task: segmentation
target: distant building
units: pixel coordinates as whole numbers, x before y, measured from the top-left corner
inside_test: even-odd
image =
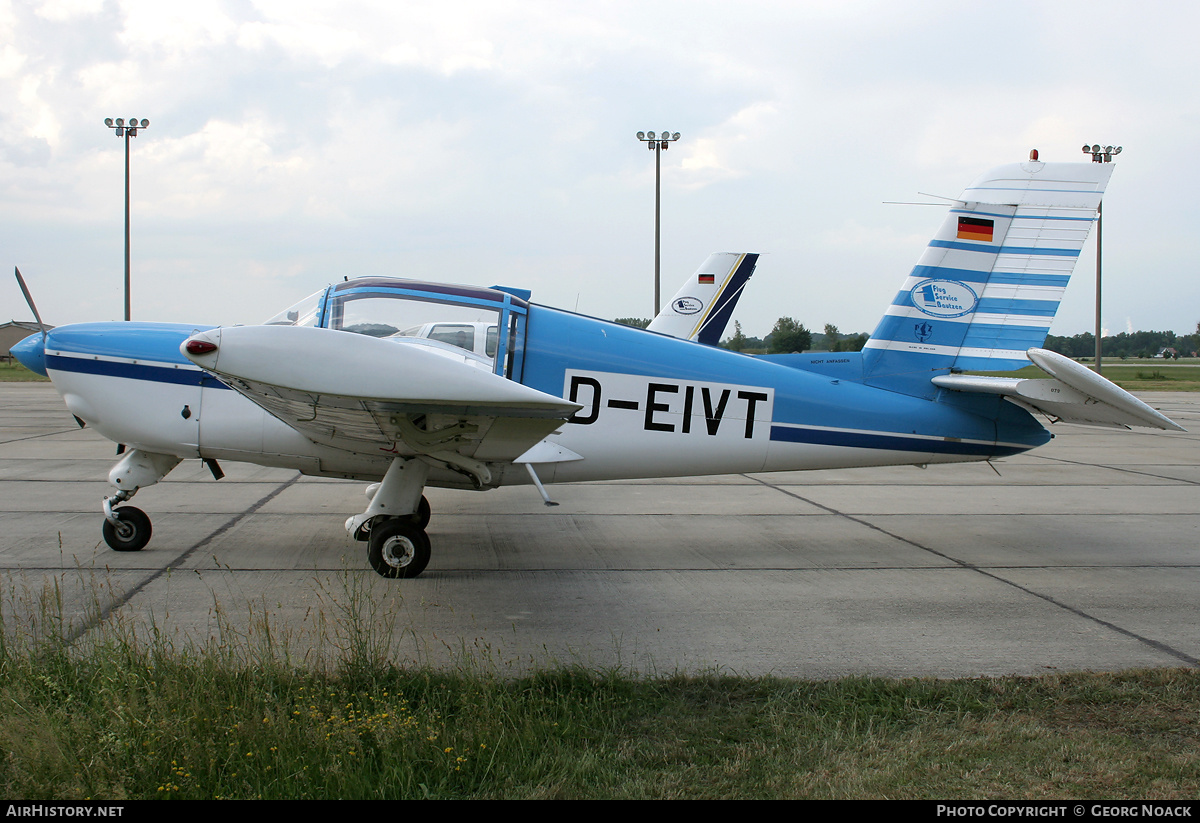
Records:
[[[32,334],[40,332],[40,328],[35,322],[19,321],[10,321],[0,325],[0,359],[7,362],[13,359],[10,353],[11,347]],[[55,327],[47,326],[47,331]]]

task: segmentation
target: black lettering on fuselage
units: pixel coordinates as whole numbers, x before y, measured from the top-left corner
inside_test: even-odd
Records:
[[[752,438],[755,419],[755,415],[756,405],[758,401],[765,401],[769,398],[767,394],[759,392],[738,391],[738,398],[747,400],[747,406],[745,436],[748,439]]]
[[[580,385],[592,387],[591,407],[589,413],[581,418],[578,411],[568,419],[567,422],[586,425],[596,422],[600,412],[602,391],[600,382],[592,378],[578,375],[572,375],[568,399],[572,402],[579,402],[578,395]]]
[[[705,410],[706,422],[708,434],[712,436],[717,434],[731,392],[727,389],[722,390],[721,396],[715,411],[712,406],[710,393],[708,387],[702,387],[701,391]]]
[[[653,419],[655,411],[669,411],[669,403],[655,403],[656,394],[660,392],[667,393],[677,393],[679,389],[678,385],[658,383],[649,383],[647,393],[644,429],[648,431],[659,431],[672,432],[676,430],[674,424],[657,422]]]
[[[694,393],[694,385],[685,385],[684,405],[681,429],[682,433],[690,433],[691,427],[691,421]]]
[[[647,382],[644,409],[638,400],[619,399],[621,394],[628,396],[636,391],[627,380],[619,383],[615,389],[610,385],[608,393],[619,395],[605,399],[605,391],[597,378],[577,374],[570,376],[568,398],[584,407],[567,419],[568,423],[587,425],[597,422],[603,409],[607,420],[615,413],[619,419],[626,412],[641,412],[643,431],[691,434],[694,415],[703,411],[705,422],[704,430],[709,437],[718,436],[725,414],[731,413],[740,419],[743,411],[745,416],[744,439],[754,439],[756,418],[760,404],[769,404],[770,394],[765,391],[755,391],[734,386],[729,388],[671,382]],[[736,391],[736,398],[732,413],[730,401]],[[675,398],[682,394],[681,403],[677,407]],[[765,413],[769,419],[769,408]]]

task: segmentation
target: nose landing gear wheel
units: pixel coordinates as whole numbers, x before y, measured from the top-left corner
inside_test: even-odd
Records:
[[[152,528],[150,519],[142,510],[131,506],[124,506],[112,511],[119,522],[115,525],[106,518],[103,523],[102,531],[105,542],[114,550],[127,552],[138,551],[145,547],[151,538]]]
[[[424,570],[431,556],[431,545],[426,533],[414,523],[404,518],[391,518],[373,526],[370,532],[368,551],[369,561],[376,572],[387,578],[415,578]]]

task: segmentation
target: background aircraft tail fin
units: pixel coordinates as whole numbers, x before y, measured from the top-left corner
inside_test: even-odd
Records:
[[[754,271],[759,255],[752,253],[717,253],[709,256],[695,273],[689,277],[671,300],[665,304],[647,329],[683,339],[691,339],[709,345],[718,345],[734,309],[746,284]]]
[[[1078,257],[1088,235],[1113,168],[1112,164],[1027,162],[999,167],[984,174],[963,192],[871,336],[863,352],[865,382],[910,394],[931,396],[937,391],[930,378],[956,370],[1013,370],[1029,365],[1028,349],[1042,347]]]

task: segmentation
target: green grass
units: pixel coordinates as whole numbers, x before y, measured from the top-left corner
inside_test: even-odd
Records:
[[[106,623],[83,645],[69,642],[74,630],[62,615],[58,580],[31,601],[4,605],[8,620],[0,647],[0,794],[28,799],[245,798],[992,798],[1191,798],[1200,793],[1200,672],[1188,669],[947,681],[861,678],[814,682],[718,673],[648,677],[567,665],[510,677],[467,657],[452,669],[395,665],[388,660],[395,636],[391,618],[366,597],[358,577],[345,573],[343,593],[327,596],[327,652],[296,665],[288,640],[263,622],[241,632],[224,627],[211,644],[175,644],[151,626]]]
[[[49,378],[38,374],[27,369],[19,363],[15,362],[6,362],[0,361],[0,382],[49,382]]]
[[[1128,391],[1200,391],[1200,365],[1192,361],[1167,361],[1159,359],[1148,360],[1105,361],[1102,366],[1102,376]],[[988,376],[1015,377],[1041,379],[1050,377],[1038,367],[1030,365],[1018,371],[1002,372],[971,372]]]

